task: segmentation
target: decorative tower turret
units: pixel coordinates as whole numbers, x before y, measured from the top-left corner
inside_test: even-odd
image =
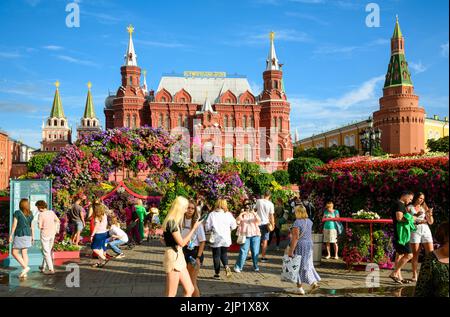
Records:
[[[278,60],[275,49],[274,41],[275,33],[271,31],[270,36],[270,48],[268,57],[266,61],[266,69],[263,74],[264,88],[259,100],[261,106],[260,127],[265,127],[267,136],[267,153],[261,153],[261,158],[264,162],[264,156],[272,162],[280,162],[286,166],[286,161],[293,157],[293,149],[290,131],[290,104],[287,99],[284,89],[282,67]]]
[[[380,100],[380,110],[373,113],[374,123],[374,127],[380,128],[382,132],[381,137],[381,146],[385,152],[396,154],[414,153],[418,153],[424,150],[425,146],[424,135],[425,110],[419,106],[419,98],[414,92],[414,88],[405,55],[404,40],[397,17],[393,36],[391,40],[391,56],[383,91],[383,96]]]
[[[95,111],[94,104],[92,99],[91,90],[92,85],[89,81],[87,85],[88,87],[88,91],[85,108],[84,114],[81,120],[80,125],[77,130],[77,138],[79,139],[86,135],[91,133],[101,131],[100,123],[96,116]]]
[[[65,117],[63,108],[59,92],[59,86],[60,84],[58,80],[55,84],[56,88],[54,99],[50,115],[47,120],[43,125],[42,134],[41,151],[48,152],[54,152],[59,151],[67,145],[72,143],[71,136],[71,129],[68,124],[67,118]]]

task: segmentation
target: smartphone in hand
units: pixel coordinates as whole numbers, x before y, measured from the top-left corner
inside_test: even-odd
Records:
[[[205,221],[208,217],[208,214],[206,213],[202,215],[199,220],[201,222]]]

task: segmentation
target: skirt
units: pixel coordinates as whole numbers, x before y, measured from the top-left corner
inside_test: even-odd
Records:
[[[164,255],[163,263],[164,271],[167,273],[171,273],[169,272],[176,271],[180,272],[184,269],[188,267],[187,266],[182,248],[179,245],[176,252],[173,248],[166,248]]]
[[[107,250],[107,246],[108,232],[104,232],[106,233],[99,233],[95,234],[91,245],[91,249],[95,250],[99,250],[103,249],[105,251]]]
[[[31,247],[32,245],[32,241],[31,236],[23,236],[19,237],[14,237],[12,249],[27,249]]]
[[[328,243],[337,243],[337,230],[335,229],[325,229],[323,230],[324,238],[323,242]]]

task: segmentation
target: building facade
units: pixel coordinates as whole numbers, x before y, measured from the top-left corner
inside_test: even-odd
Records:
[[[440,138],[449,134],[448,121],[447,116],[441,121],[436,115],[432,118],[427,118],[423,107],[419,107],[419,97],[415,94],[413,85],[405,56],[405,42],[397,19],[391,41],[391,56],[383,90],[383,95],[380,99],[380,109],[373,113],[373,119],[366,120],[350,124],[346,126],[299,140],[296,144],[305,149],[311,148],[330,147],[334,145],[340,145],[353,146],[362,152],[362,147],[359,133],[371,126],[381,129],[381,147],[385,152],[395,154],[418,153],[426,150],[426,140]]]
[[[135,128],[144,126],[159,127],[176,134],[178,130],[189,138],[199,140],[204,148],[208,148],[217,156],[228,159],[245,160],[258,163],[270,171],[287,167],[288,160],[292,159],[293,153],[290,131],[290,105],[284,90],[282,67],[278,60],[275,49],[273,31],[270,37],[270,48],[263,77],[264,91],[256,95],[252,92],[247,79],[242,76],[229,76],[221,72],[199,72],[189,71],[182,74],[163,75],[156,92],[147,90],[145,71],[142,86],[141,83],[141,70],[138,65],[132,37],[134,29],[130,26],[128,30],[129,35],[128,46],[121,71],[122,83],[117,92],[106,99],[104,111],[106,119],[105,129],[124,127]]]

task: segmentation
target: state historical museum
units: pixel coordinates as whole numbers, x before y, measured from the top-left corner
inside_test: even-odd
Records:
[[[190,138],[202,143],[202,147],[209,147],[214,154],[225,159],[245,160],[258,163],[270,171],[287,168],[288,161],[293,158],[293,149],[290,131],[290,106],[284,90],[283,75],[275,50],[274,41],[274,33],[270,33],[270,48],[265,70],[263,74],[264,90],[257,96],[252,91],[246,77],[230,76],[220,72],[200,72],[188,71],[181,75],[166,75],[162,77],[156,92],[147,90],[145,71],[141,85],[141,70],[138,64],[132,36],[134,29],[128,26],[129,42],[121,72],[122,82],[116,94],[106,98],[105,105],[106,129],[123,127],[138,128],[142,126],[161,127],[173,133],[177,129],[188,131]]]

